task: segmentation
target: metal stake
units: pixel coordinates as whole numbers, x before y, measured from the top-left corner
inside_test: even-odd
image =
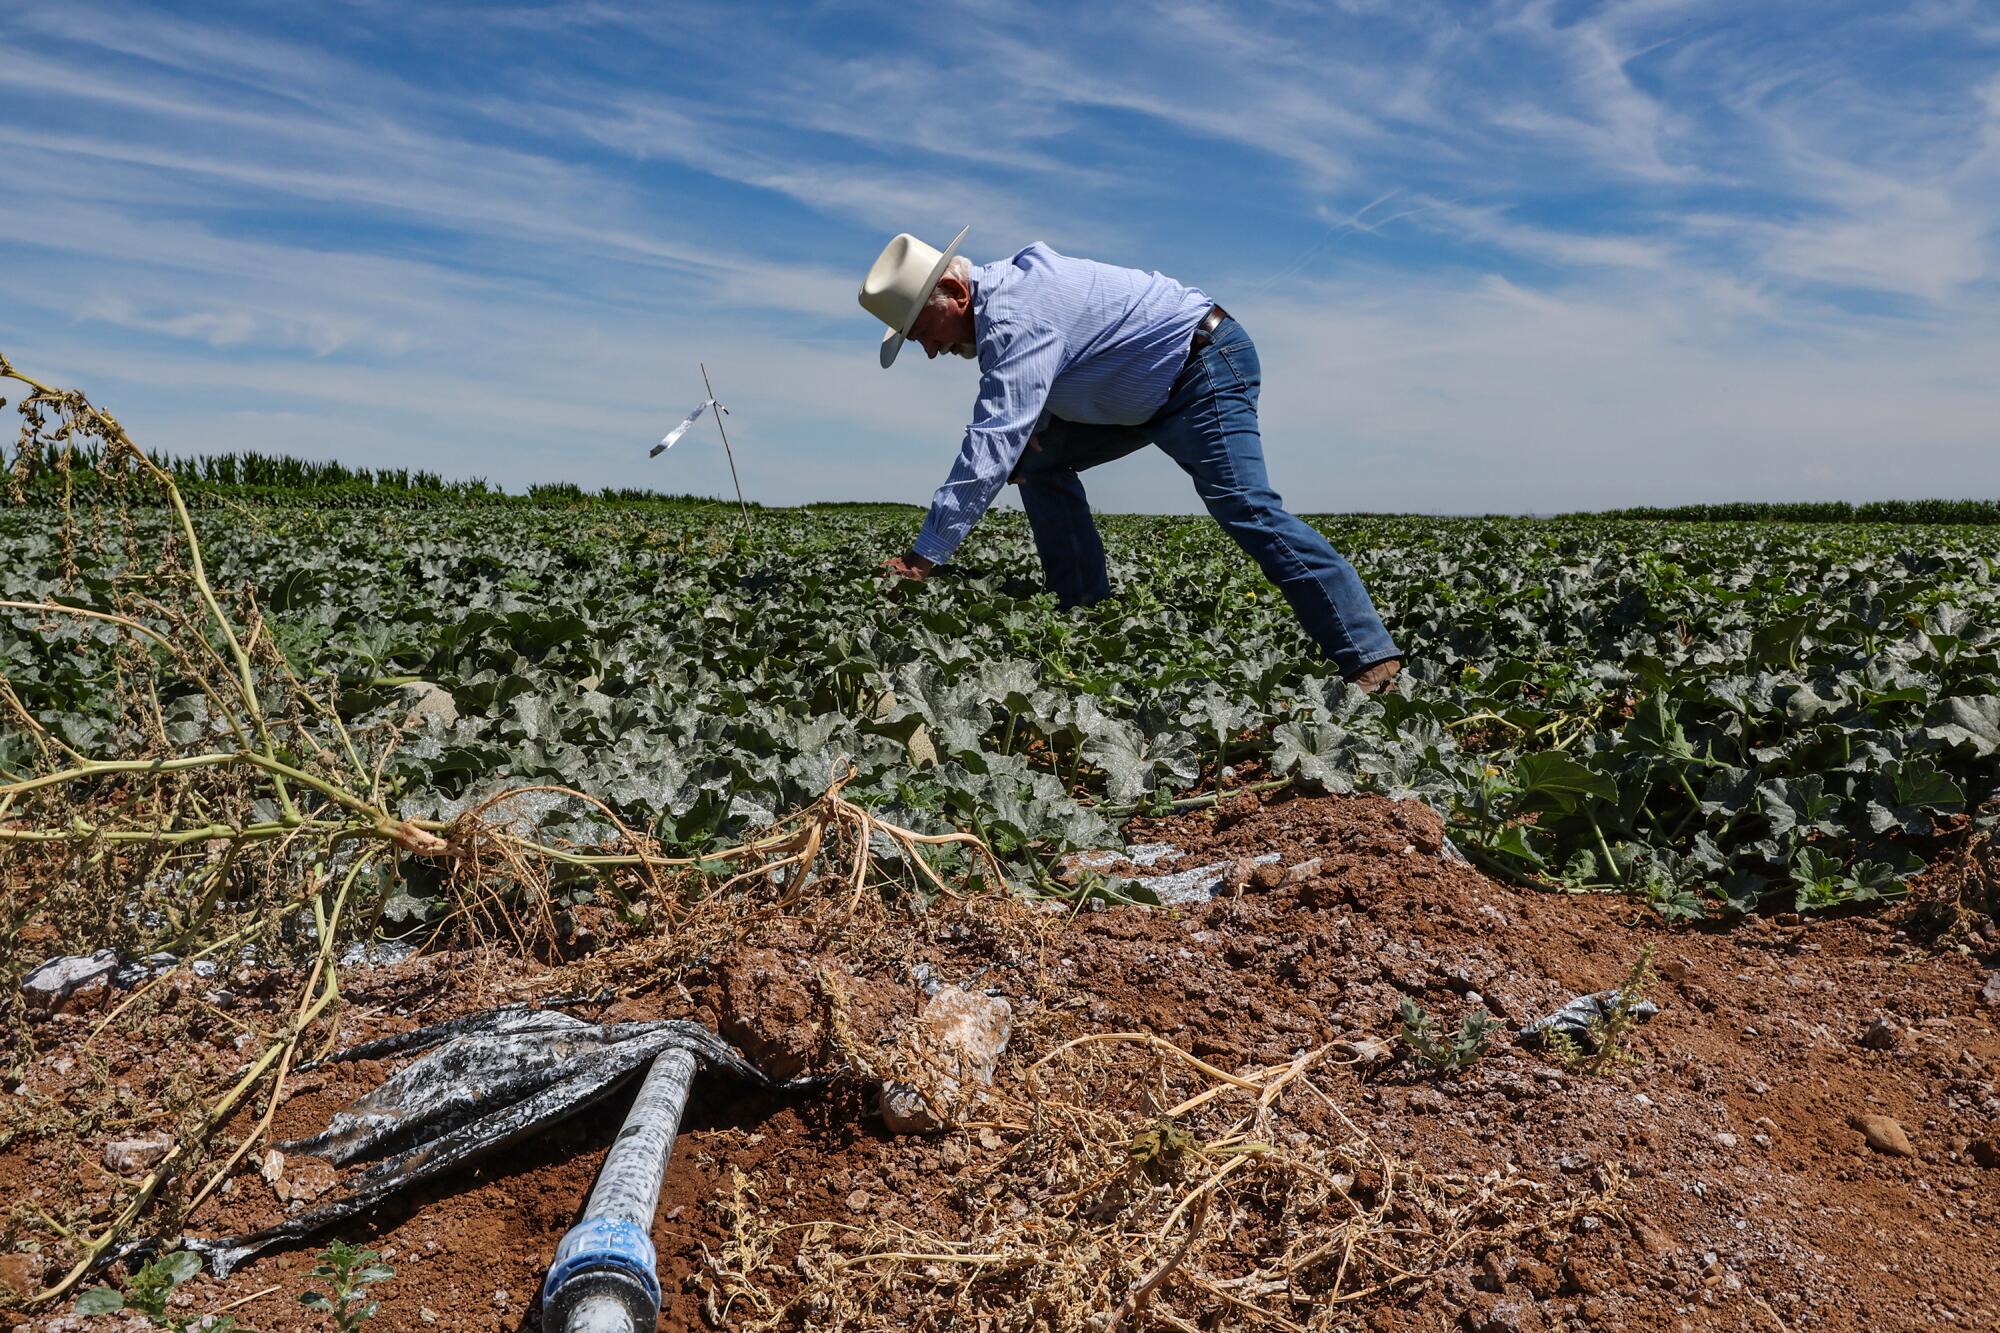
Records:
[[[747,531],[749,521],[747,503],[744,499],[723,421],[724,413],[718,408],[714,415],[723,443],[741,508],[744,525]],[[704,379],[705,392],[712,402],[715,398],[704,364],[698,362]]]

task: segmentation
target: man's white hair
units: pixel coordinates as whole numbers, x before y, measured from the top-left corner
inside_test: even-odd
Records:
[[[944,276],[951,276],[970,286],[971,265],[964,255],[955,255],[947,266]],[[940,309],[947,305],[949,299],[935,286],[926,301],[926,307]]]

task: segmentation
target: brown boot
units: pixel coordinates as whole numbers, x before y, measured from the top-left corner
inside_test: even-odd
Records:
[[[1401,659],[1388,659],[1372,664],[1349,678],[1349,682],[1367,694],[1377,693],[1387,688],[1403,670]]]

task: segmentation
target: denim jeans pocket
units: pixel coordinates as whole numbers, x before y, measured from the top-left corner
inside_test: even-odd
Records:
[[[1261,369],[1254,346],[1246,339],[1233,339],[1215,345],[1212,350],[1226,366],[1227,376],[1216,375],[1216,388],[1231,387],[1225,383],[1225,379],[1234,381],[1234,385],[1254,393],[1259,386]]]

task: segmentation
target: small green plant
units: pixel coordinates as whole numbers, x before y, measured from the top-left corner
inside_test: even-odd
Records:
[[[1638,1063],[1641,1057],[1630,1047],[1630,1034],[1643,1020],[1637,1009],[1648,987],[1657,979],[1651,964],[1653,945],[1644,946],[1618,987],[1608,1014],[1592,1020],[1583,1041],[1563,1032],[1550,1032],[1543,1044],[1569,1071],[1601,1075],[1621,1066]]]
[[[369,1288],[394,1276],[393,1268],[379,1262],[380,1255],[374,1250],[354,1247],[336,1239],[321,1252],[312,1275],[325,1283],[329,1290],[309,1289],[299,1299],[305,1307],[332,1315],[337,1333],[352,1333],[377,1314],[379,1302],[370,1295]]]
[[[1795,889],[1794,908],[1800,912],[1825,910],[1861,903],[1892,901],[1903,896],[1905,890],[1896,866],[1860,858],[1850,867],[1816,847],[1805,847],[1798,852],[1791,869],[1791,879]]]
[[[1138,1132],[1127,1146],[1128,1159],[1150,1180],[1157,1184],[1177,1173],[1183,1160],[1190,1154],[1200,1154],[1200,1148],[1195,1136],[1166,1117],[1161,1117],[1146,1129]]]
[[[1633,895],[1645,899],[1665,922],[1674,925],[1707,919],[1707,905],[1701,894],[1666,872],[1663,867],[1655,864],[1646,868],[1632,888]]]
[[[181,1316],[168,1313],[168,1302],[176,1288],[199,1272],[202,1263],[197,1255],[184,1251],[159,1255],[133,1273],[123,1291],[108,1286],[86,1290],[76,1301],[75,1312],[85,1316],[127,1312],[143,1315],[156,1326],[182,1333],[233,1333],[239,1328],[232,1316]]]
[[[1492,1033],[1499,1027],[1483,1010],[1476,1010],[1464,1019],[1456,1035],[1447,1041],[1443,1038],[1431,1015],[1406,994],[1398,1007],[1402,1041],[1420,1067],[1434,1074],[1451,1075],[1467,1069],[1486,1053]]]

